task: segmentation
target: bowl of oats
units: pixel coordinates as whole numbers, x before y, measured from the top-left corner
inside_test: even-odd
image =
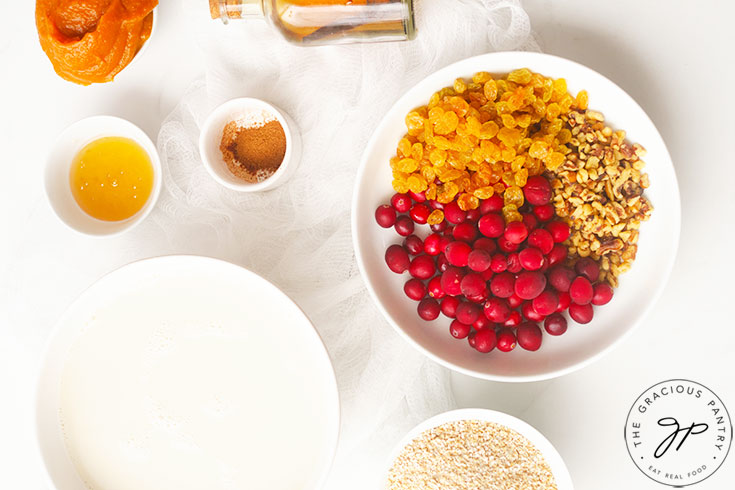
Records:
[[[663,140],[647,114],[625,91],[599,73],[572,61],[539,53],[508,52],[482,55],[455,63],[427,77],[408,91],[385,116],[367,145],[357,177],[352,207],[353,241],[360,270],[372,297],[387,320],[411,344],[437,362],[467,375],[499,381],[534,381],[556,377],[584,367],[617,346],[639,326],[664,289],[675,260],[680,230],[680,199],[673,165]]]
[[[443,413],[429,419],[411,430],[397,445],[390,456],[384,485],[385,490],[430,490],[441,488],[447,490],[474,490],[480,488],[500,490],[571,490],[573,486],[570,474],[560,455],[549,441],[537,430],[522,420],[504,413],[483,409],[460,409]]]

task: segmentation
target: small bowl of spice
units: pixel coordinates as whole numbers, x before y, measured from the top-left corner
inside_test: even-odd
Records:
[[[237,98],[229,101],[216,108],[205,121],[200,137],[200,152],[202,160],[207,170],[215,180],[228,188],[239,191],[252,192],[272,189],[286,181],[294,172],[300,160],[301,144],[300,137],[294,123],[288,115],[274,106],[261,100],[252,98]]]

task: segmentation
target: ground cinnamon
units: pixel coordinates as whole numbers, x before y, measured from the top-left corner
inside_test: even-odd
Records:
[[[286,150],[286,137],[282,126],[272,115],[267,114],[260,118],[253,118],[233,120],[226,125],[224,129],[220,147],[224,160],[231,172],[237,177],[249,183],[261,182],[273,175],[279,168],[284,158]]]

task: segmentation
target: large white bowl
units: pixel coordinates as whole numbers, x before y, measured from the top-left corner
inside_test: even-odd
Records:
[[[228,440],[244,459],[252,451],[254,460],[243,461],[240,467],[252,469],[248,475],[256,481],[253,465],[263,447],[276,448],[286,457],[294,457],[297,451],[303,472],[260,475],[273,483],[272,488],[281,488],[289,478],[297,478],[299,488],[315,490],[321,487],[327,475],[336,449],[340,420],[339,400],[335,376],[328,354],[316,330],[298,306],[270,282],[243,268],[220,260],[193,256],[168,256],[135,262],[108,274],[83,293],[61,317],[50,338],[43,360],[37,387],[36,414],[37,443],[52,487],[58,490],[88,490],[73,462],[60,424],[62,401],[61,383],[68,356],[76,341],[100,317],[111,317],[107,306],[125,300],[127,325],[137,320],[150,324],[151,333],[196,322],[214,330],[201,334],[200,345],[212,345],[206,341],[228,335],[232,345],[245,345],[242,362],[226,368],[241,373],[235,389],[244,390],[252,405],[233,405],[246,427],[247,439]],[[150,400],[168,405],[174,404],[158,391],[150,390],[146,400],[128,397],[130,386],[148,378],[144,367],[152,359],[168,371],[175,368],[162,357],[150,358],[157,344],[145,343],[145,356],[114,338],[125,339],[115,323],[114,330],[95,330],[95,342],[100,345],[95,362],[101,372],[109,372],[103,359],[130,355],[130,371],[145,374],[113,376],[112,406],[131,406],[136,412]],[[194,358],[187,373],[169,381],[175,395],[181,391],[197,400],[204,399],[206,387],[199,392],[197,386],[216,384],[216,373],[206,369],[197,370]],[[187,409],[182,417],[212,418],[201,403],[192,401],[185,406],[174,406],[173,410]],[[208,440],[201,441],[201,431],[183,434],[211,460],[217,457],[206,450],[213,444]],[[89,474],[100,466],[95,455],[82,453],[77,458]],[[126,411],[115,408],[118,414],[111,414],[109,423],[129,427]],[[116,470],[126,474],[138,459],[116,463]],[[265,413],[279,413],[277,426],[258,415]],[[175,470],[176,478],[186,477],[186,466]],[[281,383],[274,382],[271,370],[277,370]],[[283,423],[284,419],[298,420],[304,424]],[[158,433],[142,434],[144,441]],[[84,406],[96,415],[99,408]],[[181,448],[172,442],[171,453]],[[84,379],[74,378],[76,384],[85,383]],[[231,398],[228,391],[223,393],[224,400]]]
[[[423,433],[427,431],[452,422],[463,421],[478,421],[489,422],[504,426],[517,432],[530,441],[541,453],[548,464],[555,479],[558,490],[572,490],[573,486],[570,474],[562,458],[550,442],[537,430],[526,422],[505,413],[484,409],[469,408],[453,410],[439,414],[423,422],[411,430],[395,447],[391,453],[383,478],[386,482],[394,461],[409,444]]]
[[[501,381],[535,381],[563,375],[590,364],[620,343],[639,325],[661,294],[672,269],[678,245],[680,225],[680,205],[678,187],[672,163],[664,142],[650,119],[638,104],[618,86],[598,73],[577,63],[557,57],[538,53],[506,52],[487,54],[467,59],[444,68],[426,78],[406,93],[388,112],[369,141],[358,173],[352,206],[352,231],[358,264],[369,291],[384,316],[405,339],[430,358],[454,370],[476,377]],[[567,333],[559,337],[545,335],[541,349],[534,353],[518,348],[507,354],[495,351],[490,354],[482,354],[469,348],[466,341],[453,340],[448,334],[449,320],[442,316],[433,322],[425,322],[416,315],[416,304],[404,295],[402,287],[408,276],[393,274],[385,265],[384,254],[387,246],[403,241],[392,229],[382,229],[375,223],[374,212],[377,207],[388,202],[392,194],[389,160],[399,140],[406,132],[404,118],[409,111],[426,103],[434,92],[453,83],[457,77],[469,77],[480,70],[502,75],[522,66],[554,78],[565,78],[572,93],[585,88],[590,94],[590,108],[603,112],[611,127],[625,129],[630,140],[642,144],[648,151],[645,162],[652,186],[645,193],[654,206],[652,219],[642,224],[637,258],[631,270],[624,275],[611,303],[595,309],[595,319],[588,325],[571,324]]]

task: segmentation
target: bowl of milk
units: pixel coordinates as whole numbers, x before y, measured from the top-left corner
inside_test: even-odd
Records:
[[[340,408],[336,382],[329,356],[316,330],[298,306],[272,284],[252,272],[229,263],[204,257],[172,256],[139,261],[110,273],[84,292],[61,317],[50,339],[38,381],[36,408],[37,440],[50,482],[58,490],[148,490],[317,489],[323,484],[331,464],[338,440]]]

